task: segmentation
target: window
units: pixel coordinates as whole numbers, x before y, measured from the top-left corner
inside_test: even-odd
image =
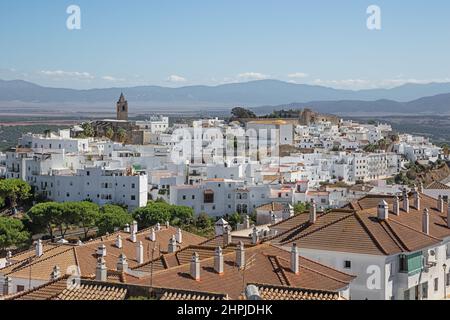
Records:
[[[408,290],[404,291],[404,300],[410,300],[410,292],[411,291]]]
[[[426,282],[422,284],[422,299],[428,299],[428,282]]]
[[[17,285],[16,289],[18,289],[15,291],[19,292],[21,292],[25,291],[25,287],[22,285]]]
[[[351,269],[351,261],[346,260],[344,263],[344,268],[347,269]]]
[[[182,199],[185,200],[187,199],[186,195],[183,195]]]
[[[204,203],[214,203],[214,192],[211,190],[206,190],[204,193]]]
[[[131,198],[132,201],[136,200],[136,196],[134,195],[132,195]]]
[[[434,291],[438,291],[439,289],[439,280],[440,279],[436,278],[434,280]]]
[[[135,189],[135,184],[134,183],[131,185],[132,189]]]
[[[195,200],[195,195],[192,195],[192,200]]]

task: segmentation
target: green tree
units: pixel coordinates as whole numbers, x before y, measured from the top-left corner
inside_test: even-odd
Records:
[[[93,137],[95,136],[95,132],[91,123],[87,122],[86,122],[81,125],[81,126],[83,130],[84,136],[89,137]]]
[[[5,206],[5,202],[3,197],[0,197],[0,209],[4,208]]]
[[[175,205],[171,206],[171,223],[175,225],[180,226],[189,225],[193,223],[194,217],[194,211],[191,207],[183,206],[178,206]]]
[[[124,143],[127,141],[128,135],[126,131],[122,128],[120,128],[117,132],[117,137],[119,141],[119,142]]]
[[[115,134],[115,133],[112,127],[108,127],[105,133],[106,137],[110,139],[111,140],[112,140]]]
[[[239,213],[235,213],[228,217],[228,221],[231,227],[234,228],[239,224],[243,223],[243,218]]]
[[[63,217],[67,225],[79,225],[83,230],[84,234],[84,238],[87,239],[90,231],[94,230],[99,219],[99,207],[98,205],[88,201],[81,202],[72,202],[63,204]]]
[[[121,228],[127,224],[132,224],[133,218],[126,210],[119,206],[115,205],[105,205],[100,209],[100,213],[98,219],[97,224],[99,235],[104,235],[107,233],[113,233],[116,228]]]
[[[295,214],[301,214],[309,210],[310,205],[311,204],[307,203],[300,202],[294,205],[294,210]]]
[[[233,108],[231,112],[233,119],[252,118],[256,118],[256,114],[252,111],[251,110],[240,107],[235,107],[237,108]]]
[[[48,202],[46,203],[41,203],[34,206],[28,211],[27,216],[27,223],[30,229],[35,233],[43,233],[45,232],[49,234],[52,240],[54,239],[54,229],[60,225],[62,212],[63,212],[61,204],[53,202]]]
[[[4,198],[4,199],[8,199],[10,204],[11,208],[15,209],[19,202],[23,201],[30,197],[31,188],[29,184],[19,179],[5,179],[0,181],[0,196]]]
[[[172,210],[170,205],[166,203],[162,202],[149,202],[146,207],[136,209],[133,213],[133,217],[139,224],[141,227],[146,228],[154,225],[157,223],[164,223],[171,220],[172,214]]]
[[[203,229],[204,230],[212,228],[213,224],[213,222],[211,218],[205,213],[200,213],[196,218],[195,222],[195,226],[199,229]]]
[[[28,242],[30,238],[30,234],[24,230],[24,226],[21,221],[13,218],[5,217],[0,217],[0,251],[3,251],[9,248],[20,248],[25,246]]]

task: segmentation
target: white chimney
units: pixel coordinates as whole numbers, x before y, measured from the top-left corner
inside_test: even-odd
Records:
[[[238,245],[236,249],[236,264],[240,270],[241,269],[244,268],[245,264],[245,250],[243,242],[241,240]]]
[[[389,210],[388,203],[384,200],[383,200],[379,203],[378,208],[377,215],[379,220],[388,220],[389,218]]]
[[[60,267],[58,266],[54,266],[54,267],[51,274],[51,280],[54,280],[52,281],[59,279],[61,276]]]
[[[291,271],[295,274],[299,274],[299,252],[296,243],[294,243],[291,250]]]
[[[120,271],[127,272],[128,270],[128,264],[126,256],[122,253],[123,254],[120,254],[117,264],[117,270]]]
[[[166,221],[166,228],[168,229],[170,226],[170,222],[168,221]]]
[[[429,230],[430,226],[429,219],[429,209],[427,208],[425,208],[423,213],[422,222],[422,232],[428,234],[429,236]]]
[[[409,196],[406,188],[404,188],[403,191],[403,210],[407,213],[411,212],[410,211],[410,209]]]
[[[133,221],[132,226],[131,232],[136,233],[138,233],[138,225],[137,221]]]
[[[10,251],[8,251],[6,257],[6,266],[8,266],[12,264],[12,252]]]
[[[177,243],[175,235],[169,240],[168,249],[168,253],[175,253],[177,250]]]
[[[223,236],[222,234],[223,240],[223,247],[226,247],[232,244],[232,239],[231,228],[229,226],[225,226],[224,229]]]
[[[80,240],[77,241],[77,246],[82,246],[83,244],[84,243]]]
[[[9,277],[5,277],[4,283],[3,286],[3,295],[8,295],[13,294],[13,282],[11,278]]]
[[[156,231],[160,231],[161,230],[161,226],[159,222],[156,224]]]
[[[251,225],[249,216],[247,214],[244,218],[244,229],[250,229]]]
[[[424,191],[424,187],[423,182],[420,182],[419,184],[418,191],[419,193],[423,193]]]
[[[309,220],[310,224],[315,224],[317,220],[317,207],[316,203],[314,199],[311,199],[311,202],[309,212]]]
[[[43,254],[43,244],[41,239],[37,240],[39,241],[36,241],[35,249],[35,253],[37,257],[41,257]]]
[[[150,230],[149,240],[153,242],[157,241],[156,240],[156,233],[154,228],[152,227]]]
[[[440,213],[444,213],[444,201],[442,196],[440,194],[437,201],[437,208]]]
[[[139,241],[136,246],[136,259],[138,264],[143,264],[144,262],[144,250],[142,241]]]
[[[128,224],[126,224],[124,230],[125,233],[130,233],[131,232],[130,225]]]
[[[190,273],[192,278],[197,281],[200,281],[200,261],[199,256],[197,252],[195,252],[192,257],[191,260],[190,269]]]
[[[99,257],[97,261],[96,273],[96,277],[95,280],[98,281],[106,282],[107,280],[107,269],[106,265],[105,260],[103,257]]]
[[[214,270],[219,274],[223,274],[224,272],[224,262],[223,251],[221,247],[217,247],[215,251],[214,262]]]
[[[394,215],[399,216],[400,216],[400,202],[398,197],[397,195],[394,199],[393,206],[393,211]]]
[[[106,248],[107,247],[103,244],[99,246],[97,250],[97,256],[102,257],[106,257],[107,253]]]
[[[421,199],[420,195],[415,189],[414,187],[414,206],[417,210],[421,210]]]
[[[253,229],[252,234],[252,244],[258,244],[259,240],[259,236],[258,231],[256,227],[256,225]]]
[[[123,245],[122,244],[122,239],[121,235],[117,235],[115,243],[115,246],[120,249],[121,249]]]
[[[137,234],[133,231],[135,230],[131,230],[131,234],[130,238],[131,242],[136,243],[137,241]]]
[[[183,242],[182,237],[182,232],[181,228],[178,228],[177,231],[176,235],[176,239],[177,243],[181,243],[180,244]]]

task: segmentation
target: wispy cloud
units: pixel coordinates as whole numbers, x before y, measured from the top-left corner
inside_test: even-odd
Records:
[[[166,81],[174,83],[180,83],[187,82],[187,79],[181,76],[177,75],[170,75],[166,80]]]
[[[107,76],[103,76],[102,79],[103,80],[110,82],[122,82],[127,80],[123,78],[118,78],[111,76],[105,75]]]
[[[44,76],[45,76],[57,79],[68,79],[87,80],[91,80],[95,79],[95,76],[87,72],[70,71],[56,70],[41,70],[39,73]]]
[[[297,73],[292,73],[288,75],[288,78],[293,79],[301,79],[309,77],[310,76],[306,73],[300,72],[295,72]]]
[[[256,72],[246,72],[244,73],[238,74],[237,78],[240,80],[262,80],[267,79],[271,76]]]

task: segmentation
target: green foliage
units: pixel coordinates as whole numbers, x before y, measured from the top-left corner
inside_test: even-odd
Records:
[[[227,221],[228,221],[231,227],[234,228],[239,224],[243,223],[243,216],[242,216],[238,213],[233,213],[233,214],[229,216]]]
[[[5,217],[0,217],[0,251],[5,250],[12,247],[16,248],[20,248],[24,246],[29,242],[30,236],[28,232],[24,230],[24,226],[21,221],[13,218]]]
[[[0,197],[0,209],[3,209],[4,208],[6,204],[5,205],[5,201],[3,197]]]
[[[85,239],[88,238],[89,232],[95,228],[100,216],[99,209],[98,205],[88,201],[84,201],[82,202],[70,202],[62,204],[63,210],[64,216],[63,214],[64,223],[67,223],[69,225],[79,225],[83,230]]]
[[[91,124],[92,123],[86,122],[81,125],[81,126],[83,130],[84,136],[87,137],[93,137],[95,136],[95,132]]]
[[[28,199],[30,196],[31,188],[29,184],[19,179],[5,179],[0,181],[0,196],[5,199],[9,199],[10,203],[13,208],[17,206],[18,202]]]
[[[104,235],[107,233],[113,233],[116,228],[121,228],[127,224],[131,224],[133,220],[132,216],[123,208],[119,206],[115,205],[104,205],[100,210],[100,214],[97,222],[97,226],[99,230],[99,235]]]
[[[158,223],[164,223],[171,220],[171,209],[169,204],[162,202],[149,202],[146,207],[136,209],[133,213],[133,217],[139,224],[143,228],[147,228],[154,225]]]
[[[60,226],[62,220],[63,210],[61,203],[50,202],[45,203],[41,203],[34,206],[28,211],[26,220],[29,228],[33,233],[48,233],[53,240],[53,230],[58,226]]]
[[[117,137],[119,141],[119,142],[124,143],[127,141],[128,136],[127,132],[123,128],[119,128],[117,132]]]
[[[108,127],[105,133],[106,137],[110,139],[114,139],[113,138],[115,134],[115,133],[112,127]]]
[[[256,114],[250,110],[244,108],[238,107],[234,108],[233,108],[231,112],[232,116],[234,119],[251,118],[256,118]]]
[[[301,214],[309,210],[310,206],[310,203],[305,203],[301,202],[299,203],[294,205],[294,210],[295,214]]]

